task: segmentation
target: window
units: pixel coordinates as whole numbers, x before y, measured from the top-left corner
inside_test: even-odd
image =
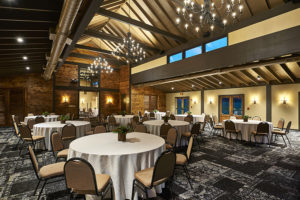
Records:
[[[188,58],[193,56],[198,55],[202,53],[202,46],[198,46],[198,47],[193,48],[185,51],[185,57]]]
[[[181,60],[182,60],[182,52],[175,54],[169,56],[169,63],[175,62]]]
[[[205,44],[206,53],[207,52],[211,51],[227,46],[227,37],[223,37],[225,38],[222,38],[218,40],[216,40],[212,42]]]

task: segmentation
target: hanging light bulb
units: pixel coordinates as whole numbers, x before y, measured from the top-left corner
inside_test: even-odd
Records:
[[[239,8],[238,6],[240,13],[242,13],[243,7],[243,5],[239,5]]]
[[[198,25],[195,29],[196,32],[199,32],[199,28]]]
[[[212,32],[214,29],[214,25],[211,25],[210,28]]]
[[[180,22],[180,18],[178,18],[180,17],[176,18],[176,24],[179,24]]]
[[[183,26],[185,26],[185,29],[187,29],[189,25],[187,23]]]
[[[224,18],[223,21],[222,21],[224,26],[226,26],[227,22],[226,18],[225,20]]]

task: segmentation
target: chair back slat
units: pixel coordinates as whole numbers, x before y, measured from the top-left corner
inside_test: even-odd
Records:
[[[167,135],[166,142],[174,147],[175,146],[176,146],[177,137],[178,133],[177,135],[177,129],[173,127],[169,129]]]
[[[165,123],[161,125],[160,130],[160,136],[164,138],[166,138],[168,133],[169,129],[173,127],[168,123]]]
[[[21,125],[19,128],[21,138],[26,139],[32,139],[31,131],[29,127],[24,125]]]
[[[287,127],[285,131],[286,134],[288,134],[290,130],[292,122],[290,121],[289,120]]]
[[[283,130],[285,121],[284,119],[280,119],[278,122],[278,123],[277,127],[282,130]]]
[[[33,127],[35,124],[35,119],[28,119],[27,124],[27,126],[31,129],[33,129]]]
[[[156,185],[157,185],[164,182],[173,176],[176,162],[176,154],[172,151],[165,151],[167,152],[163,152],[157,160],[155,164],[152,179],[151,186]]]
[[[230,131],[235,132],[236,131],[234,122],[230,120],[226,120],[225,123],[225,131],[229,131],[230,133]]]
[[[76,127],[72,124],[66,124],[62,129],[62,139],[66,138],[75,137],[76,137]]]
[[[55,131],[51,133],[50,139],[53,152],[55,152],[60,151],[64,149],[63,142],[61,138],[61,134],[59,132]]]
[[[70,158],[66,163],[64,167],[64,170],[66,185],[68,189],[71,189],[78,193],[83,194],[98,194],[96,178],[94,169],[93,168],[89,162],[83,159],[79,158]]]
[[[269,124],[266,122],[260,122],[257,127],[257,133],[269,133]]]

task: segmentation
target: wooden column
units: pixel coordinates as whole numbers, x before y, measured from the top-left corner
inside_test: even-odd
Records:
[[[200,114],[204,113],[204,89],[201,89],[201,113]]]
[[[55,112],[55,93],[56,79],[55,80],[56,77],[54,72],[52,76],[54,78],[52,79],[53,85],[53,94],[52,99],[53,97],[52,102],[52,112],[56,113]]]
[[[131,89],[132,79],[131,72],[132,64],[129,64],[129,113],[131,113]]]
[[[266,120],[271,122],[272,118],[272,98],[271,89],[271,85],[266,85]]]

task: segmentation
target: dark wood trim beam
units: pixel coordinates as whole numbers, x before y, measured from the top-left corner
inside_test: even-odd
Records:
[[[212,80],[211,81],[211,76],[205,76],[201,78],[208,82],[212,85],[216,87],[217,88],[221,88],[222,87],[218,82],[220,81]]]
[[[79,49],[83,49],[99,53],[106,54],[112,56],[112,51],[110,51],[103,49],[92,47],[87,46],[83,45],[76,44],[74,47]],[[125,55],[123,54],[121,54],[120,57],[125,57]]]
[[[245,79],[240,76],[235,72],[230,72],[229,75],[233,76],[233,77],[237,79],[235,80],[237,80],[243,84],[247,86],[249,86],[249,84]]]
[[[251,69],[261,77],[261,80],[262,78],[264,82],[268,84],[269,84],[269,81],[267,77],[263,72],[261,69],[257,68],[255,68]]]
[[[296,79],[295,75],[293,74],[287,66],[286,64],[280,64],[282,68],[287,75],[290,80],[290,81],[294,83]]]
[[[224,85],[228,87],[232,85],[223,78],[218,75],[213,75],[209,77],[214,80],[215,82],[216,80],[216,84],[217,83],[221,82],[222,83],[218,85],[223,86],[224,86]]]
[[[246,70],[241,70],[242,73],[253,83],[257,85],[258,83],[258,82],[257,78],[253,77],[252,74],[251,74]]]
[[[103,16],[105,16],[115,20],[129,24],[137,27],[143,29],[147,30],[154,33],[160,34],[166,37],[173,39],[182,43],[186,42],[187,41],[185,38],[178,36],[166,31],[160,29],[144,23],[116,13],[106,10],[102,8],[99,8],[97,13]]]
[[[205,88],[213,88],[217,89],[217,88],[214,84],[210,84],[212,83],[208,81],[203,77],[196,79],[197,81],[205,85]]]
[[[102,40],[106,40],[111,41],[115,43],[121,43],[123,42],[123,38],[117,36],[111,35],[113,34],[108,34],[102,31],[97,32],[89,30],[88,30],[84,32],[84,35],[86,35],[90,37],[98,38]],[[139,42],[142,47],[146,50],[154,51],[155,52],[159,52],[160,50],[156,48],[148,46],[144,44]]]
[[[229,77],[224,76],[224,74],[217,74],[217,76],[224,82],[226,82],[231,86],[229,87],[234,86],[239,86],[239,83],[234,81],[233,80],[228,78]]]
[[[265,66],[265,67],[268,71],[269,72],[270,72],[278,83],[282,83],[282,81],[278,75],[274,72],[270,66]]]
[[[31,0],[25,0],[11,1],[7,1],[3,0],[5,1],[0,1],[0,7],[6,8],[9,9],[15,9],[32,10],[42,12],[60,12],[60,8],[62,7],[63,1],[59,0],[45,0],[41,1]]]
[[[75,53],[71,53],[69,56],[69,57],[73,57],[85,59],[93,60],[98,57],[96,56],[94,56],[86,54]],[[111,58],[105,58],[108,63],[114,65],[122,65],[126,64],[126,63],[120,60],[116,60],[118,59],[113,57]]]

